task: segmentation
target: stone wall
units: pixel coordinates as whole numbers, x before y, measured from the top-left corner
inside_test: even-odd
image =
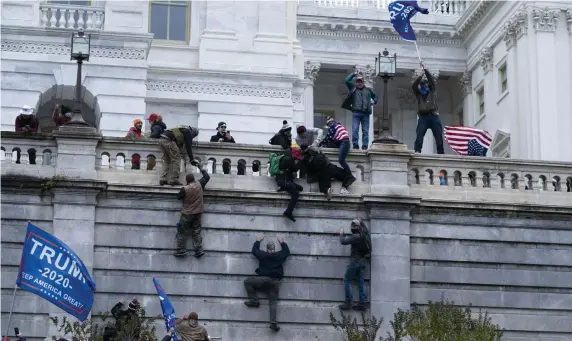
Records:
[[[337,234],[357,216],[366,219],[372,233],[373,255],[366,274],[371,313],[385,318],[384,331],[397,308],[408,309],[413,302],[425,305],[430,300],[438,300],[442,294],[458,303],[488,310],[496,323],[507,329],[505,341],[568,340],[572,334],[568,294],[572,195],[565,184],[572,172],[567,164],[499,159],[414,155],[403,146],[374,148],[367,152],[350,152],[349,160],[358,180],[351,196],[335,195],[330,203],[303,179],[295,180],[306,188],[295,214],[298,220],[295,224],[281,217],[288,196],[277,192],[273,180],[265,175],[265,160],[274,147],[198,143],[194,151],[211,174],[205,197],[206,211],[203,217],[205,257],[177,259],[172,255],[180,203],[174,198],[178,188],[156,186],[158,170],[132,170],[129,163],[133,154],[161,156],[155,142],[73,135],[61,131],[54,136],[41,134],[30,140],[17,134],[2,133],[2,323],[6,322],[27,220],[31,221],[69,244],[85,262],[98,286],[93,313],[108,310],[118,299],[138,297],[151,315],[160,314],[159,302],[151,278],[157,276],[181,315],[195,310],[212,335],[235,341],[265,338],[284,340],[339,340],[339,336],[329,324],[329,316],[343,300],[342,280],[350,249],[339,244]],[[267,327],[268,305],[264,299],[259,309],[248,309],[241,302],[247,297],[241,281],[253,274],[257,264],[250,251],[259,232],[272,240],[283,234],[293,253],[284,266],[286,275],[281,287],[277,318],[283,329],[274,336]],[[14,323],[35,341],[49,333],[48,316],[62,316],[62,312],[42,299],[19,290],[16,297]],[[27,149],[47,150],[36,164],[26,164]],[[224,159],[233,163],[232,174],[222,174],[220,165]],[[15,164],[9,150],[22,150],[22,164]],[[246,161],[246,175],[236,175],[237,160]],[[42,194],[39,187],[51,178],[56,186]],[[444,171],[446,184],[440,185],[436,173]],[[255,160],[263,164],[258,173],[250,167]],[[163,332],[162,320],[156,320],[160,337]],[[82,151],[73,158],[72,150]]]

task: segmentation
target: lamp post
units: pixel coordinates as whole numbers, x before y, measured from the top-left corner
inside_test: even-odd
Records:
[[[384,83],[383,100],[383,106],[382,115],[379,117],[380,121],[378,125],[379,132],[377,137],[372,143],[399,144],[398,140],[390,135],[389,128],[388,105],[388,97],[387,92],[388,80],[393,78],[395,76],[396,68],[396,54],[389,56],[389,53],[386,48],[383,53],[379,53],[375,60],[376,76],[382,78]]]
[[[73,115],[70,121],[65,124],[69,125],[90,126],[89,123],[85,122],[82,116],[81,110],[82,106],[81,92],[82,70],[82,65],[84,61],[89,61],[90,53],[90,46],[91,34],[85,34],[81,28],[79,31],[72,34],[71,45],[71,53],[70,60],[76,60],[78,65],[77,72],[77,76],[75,88]]]

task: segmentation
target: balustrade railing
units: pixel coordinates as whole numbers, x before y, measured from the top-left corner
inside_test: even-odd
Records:
[[[523,198],[532,193],[547,195],[561,204],[572,205],[572,164],[566,163],[441,155],[395,154],[403,159],[403,171],[409,173],[408,183],[397,184],[410,187],[412,194],[430,198],[446,198],[461,193],[478,193],[482,196],[495,193],[500,195],[490,200],[504,200],[501,194],[522,194]],[[201,142],[193,146],[194,156],[218,182],[218,186],[232,185],[236,188],[245,188],[253,184],[253,189],[268,190],[272,185],[268,178],[268,157],[270,153],[278,151],[279,147],[271,146],[209,143]],[[155,185],[162,167],[162,153],[156,140],[138,140],[103,136],[95,148],[95,168],[100,179],[117,184],[127,183],[143,185]],[[58,144],[51,134],[23,135],[18,133],[2,132],[1,149],[2,174],[20,175],[26,168],[52,170],[56,167]],[[372,183],[372,164],[386,163],[390,169],[399,168],[399,164],[362,151],[352,151],[347,158],[357,180],[352,187],[357,188],[356,194],[372,193],[372,188],[385,184]],[[181,164],[181,172],[199,172],[187,160]],[[337,150],[323,149],[333,163],[337,161]],[[560,194],[565,201],[559,202]],[[393,181],[399,178],[387,177]],[[247,181],[239,184],[242,179]]]
[[[48,3],[45,3],[40,6],[41,17],[40,21],[42,26],[48,28],[58,28],[74,30],[81,28],[85,30],[99,30],[103,29],[105,14],[104,8],[88,6],[70,5],[64,5]]]

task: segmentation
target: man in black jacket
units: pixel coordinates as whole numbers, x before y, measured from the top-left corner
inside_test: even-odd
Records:
[[[247,278],[244,283],[249,299],[243,303],[249,307],[259,307],[260,304],[255,291],[266,291],[269,299],[270,328],[278,332],[280,328],[277,324],[276,315],[277,303],[280,281],[284,277],[283,264],[290,254],[288,246],[284,241],[283,237],[278,238],[282,249],[278,252],[275,251],[275,244],[272,242],[268,242],[266,248],[266,252],[260,251],[260,243],[264,238],[260,234],[253,246],[252,251],[253,255],[259,260],[259,266],[256,270],[258,276]]]
[[[269,140],[269,144],[281,146],[284,149],[291,148],[292,146],[292,132],[291,134],[292,127],[288,124],[289,123],[285,120],[284,119],[282,128]]]
[[[280,160],[279,167],[283,174],[276,174],[275,179],[280,191],[285,191],[289,193],[291,197],[287,208],[282,214],[294,223],[296,220],[293,215],[293,213],[303,187],[294,182],[294,175],[299,169],[299,160],[296,160],[292,154],[291,148],[283,149],[283,155]]]
[[[118,337],[123,338],[129,336],[138,339],[140,334],[140,326],[141,324],[138,313],[140,308],[140,305],[137,299],[133,299],[128,305],[128,309],[124,310],[120,309],[124,306],[124,300],[122,300],[115,305],[111,310],[111,314],[116,320],[114,328],[106,327],[103,336],[103,340],[106,341],[116,340]]]
[[[365,285],[364,274],[366,259],[366,255],[369,254],[365,236],[360,231],[362,222],[356,218],[351,224],[351,235],[345,237],[343,229],[340,232],[340,241],[342,245],[351,245],[351,260],[346,269],[344,277],[345,297],[345,302],[338,307],[343,310],[347,310],[352,309],[352,291],[351,287],[353,279],[357,281],[359,292],[359,303],[353,306],[354,310],[365,310],[367,297]]]
[[[218,142],[235,143],[235,142],[234,138],[230,135],[230,131],[227,132],[226,127],[227,129],[227,127],[225,122],[219,122],[217,128],[217,134],[211,136],[210,142]]]
[[[160,136],[167,128],[166,124],[162,121],[162,116],[158,114],[154,113],[150,115],[145,119],[149,122],[149,123],[151,127],[150,130],[150,138],[160,138]]]
[[[160,181],[160,185],[164,185],[168,184],[173,186],[178,185],[182,185],[179,181],[179,176],[181,161],[181,151],[185,148],[187,152],[190,162],[193,166],[197,166],[198,164],[196,160],[194,160],[192,149],[192,141],[199,133],[198,129],[190,126],[180,126],[174,128],[165,130],[160,136],[159,144],[163,153],[162,162],[162,169]]]
[[[349,194],[348,188],[356,179],[351,172],[348,171],[331,163],[325,154],[323,154],[319,147],[303,145],[299,147],[302,151],[302,163],[306,168],[310,176],[318,179],[319,191],[325,194],[328,200],[331,200],[332,194],[331,182],[332,178],[342,182],[342,188],[340,194]]]
[[[423,143],[423,139],[428,129],[431,129],[436,142],[438,154],[444,154],[443,139],[443,130],[438,111],[435,82],[434,78],[429,71],[424,68],[423,64],[421,64],[421,73],[412,84],[412,88],[417,100],[418,108],[418,119],[416,133],[416,139],[414,145],[414,152],[421,153]]]

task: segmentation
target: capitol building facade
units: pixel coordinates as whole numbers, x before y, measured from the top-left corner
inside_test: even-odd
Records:
[[[399,37],[389,23],[388,0],[212,1],[122,1],[8,1],[2,1],[2,130],[13,131],[15,118],[24,104],[33,107],[40,118],[41,131],[48,132],[55,129],[51,117],[55,103],[72,107],[77,65],[69,58],[71,34],[80,28],[91,34],[91,58],[82,68],[83,117],[107,136],[124,136],[134,120],[155,113],[161,114],[169,127],[183,124],[197,126],[202,132],[198,141],[207,141],[220,120],[225,122],[238,143],[264,144],[281,127],[283,119],[310,127],[324,126],[326,115],[334,115],[345,127],[351,128],[351,114],[339,106],[347,93],[343,78],[356,70],[363,72],[367,82],[382,97],[384,83],[375,77],[374,59],[383,49],[397,55],[397,74],[388,84],[388,110],[391,133],[411,149],[415,138],[416,106],[410,83],[420,65],[415,46]],[[495,138],[489,155],[522,159],[572,161],[572,1],[419,1],[419,6],[429,8],[431,14],[414,16],[413,23],[423,64],[437,77],[438,99],[443,125],[465,125],[489,131]],[[423,153],[435,153],[433,136],[426,134]],[[376,118],[381,114],[382,98],[373,110]],[[379,128],[375,119],[370,128],[371,136]]]

